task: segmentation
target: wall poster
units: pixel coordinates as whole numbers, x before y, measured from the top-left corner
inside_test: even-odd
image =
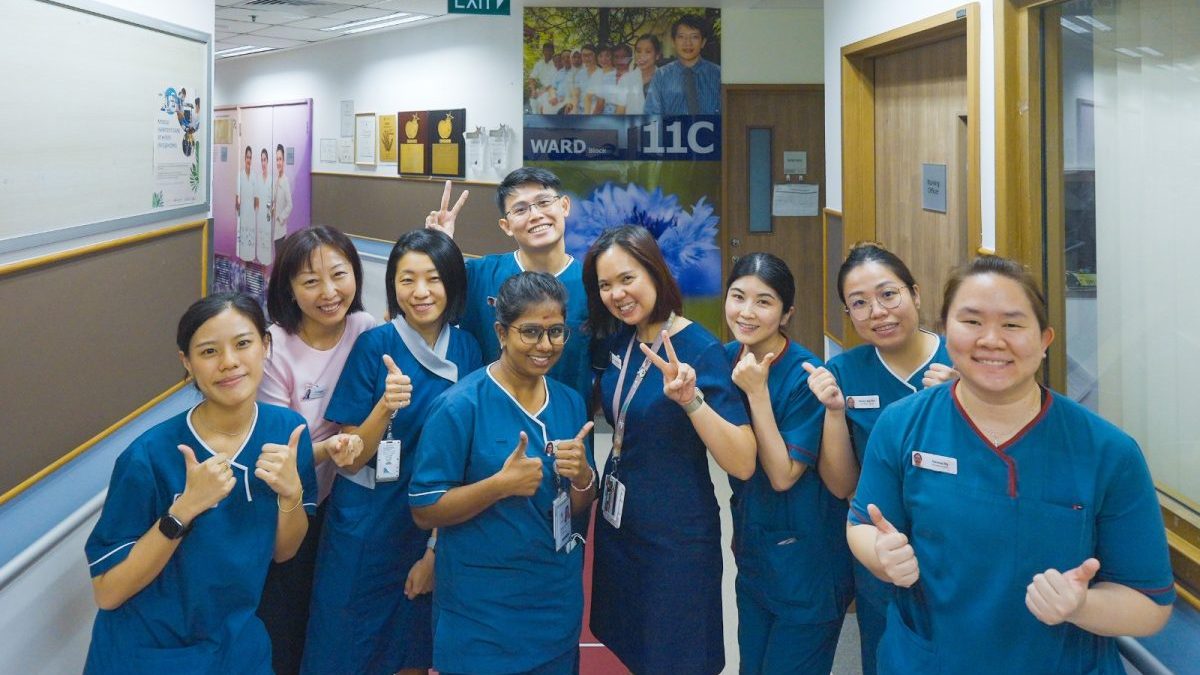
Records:
[[[683,292],[688,315],[716,332],[722,323],[721,258],[717,241],[721,182],[720,9],[705,8],[575,8],[527,7],[524,11],[524,163],[550,169],[560,176],[573,203],[566,234],[567,252],[579,258],[603,230],[629,223],[641,224],[654,234]]]
[[[258,106],[228,106],[214,109],[214,128],[229,129],[228,133],[215,134],[213,172],[214,267],[213,292],[239,291],[251,294],[265,307],[266,291],[278,245],[286,235],[309,226],[311,217],[312,103],[310,99],[301,102]]]
[[[201,160],[202,150],[201,100],[199,96],[189,96],[187,88],[167,86],[159,94],[159,107],[155,118],[153,164],[154,185],[149,204],[154,209],[168,208],[203,203],[205,195],[200,192],[202,167]],[[192,92],[200,92],[199,88],[193,86]]]

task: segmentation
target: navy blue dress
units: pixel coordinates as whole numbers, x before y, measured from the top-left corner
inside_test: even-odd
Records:
[[[635,673],[718,673],[724,666],[721,590],[722,560],[718,506],[710,476],[707,450],[682,407],[664,396],[662,372],[651,366],[629,406],[621,460],[608,459],[604,476],[614,473],[626,488],[621,528],[616,530],[602,517],[596,517],[591,630]],[[734,425],[749,425],[747,408],[731,379],[732,370],[721,343],[699,324],[690,324],[670,339],[679,358],[697,371],[697,385],[715,412]],[[620,370],[616,362],[624,358],[634,329],[628,326],[605,342],[610,364],[601,376],[601,396],[606,419],[615,424],[612,401]],[[643,357],[635,344],[621,397],[626,396]]]

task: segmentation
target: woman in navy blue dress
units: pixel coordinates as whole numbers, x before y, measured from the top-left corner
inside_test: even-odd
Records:
[[[701,326],[681,316],[682,296],[652,235],[642,227],[626,226],[604,232],[589,250],[584,265],[591,331],[604,344],[606,367],[599,379],[604,414],[615,429],[613,447],[601,481],[601,514],[596,520],[591,629],[635,673],[718,673],[724,666],[721,596],[722,558],[717,504],[709,471],[709,452],[721,468],[739,479],[749,479],[755,469],[755,442],[746,407],[731,379],[731,366],[720,342]]]

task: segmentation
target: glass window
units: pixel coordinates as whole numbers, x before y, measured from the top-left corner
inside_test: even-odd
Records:
[[[1047,213],[1047,222],[1063,228],[1060,254],[1065,280],[1050,283],[1051,301],[1065,303],[1066,324],[1057,338],[1066,340],[1068,394],[1136,437],[1147,457],[1156,483],[1195,505],[1200,503],[1200,444],[1196,412],[1200,407],[1200,308],[1191,297],[1200,286],[1200,39],[1200,3],[1165,0],[1073,0],[1043,10],[1043,34],[1060,31],[1042,60],[1059,75],[1045,78],[1059,96],[1061,119],[1046,120],[1047,127],[1061,130],[1061,152],[1047,151],[1046,179],[1061,182],[1061,213]]]

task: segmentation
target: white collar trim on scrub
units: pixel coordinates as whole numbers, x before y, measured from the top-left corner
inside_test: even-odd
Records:
[[[256,401],[254,409],[254,416],[247,434],[238,450],[229,460],[230,465],[243,471],[243,481],[247,502],[253,501],[249,480],[250,468],[236,461],[248,443],[254,432],[259,414],[259,408]],[[188,411],[186,420],[189,428],[203,449],[213,456],[217,454],[208,446],[193,425],[192,416],[200,404],[198,404]]]
[[[491,371],[491,366],[495,364],[489,364],[485,369],[487,376],[513,403],[520,412],[529,418],[540,428],[542,435],[542,446],[544,448],[549,443],[548,432],[545,425],[538,417],[548,406],[550,402],[548,388],[545,375],[541,377],[541,381],[545,394],[545,400],[542,407],[533,414],[529,413],[516,399],[494,376]]]
[[[575,260],[570,254],[567,254],[567,261],[561,269],[553,275],[556,278],[565,272]],[[519,256],[519,251],[514,251],[513,254],[514,259],[519,269],[523,272],[527,271],[521,262]]]
[[[934,346],[923,363],[915,370],[906,377],[902,377],[892,369],[882,355],[877,346],[875,349],[875,354],[887,372],[915,393],[919,390],[909,382],[916,374],[921,373],[930,365],[940,346],[940,338],[929,331],[922,329],[919,332],[931,335],[935,337]]]

